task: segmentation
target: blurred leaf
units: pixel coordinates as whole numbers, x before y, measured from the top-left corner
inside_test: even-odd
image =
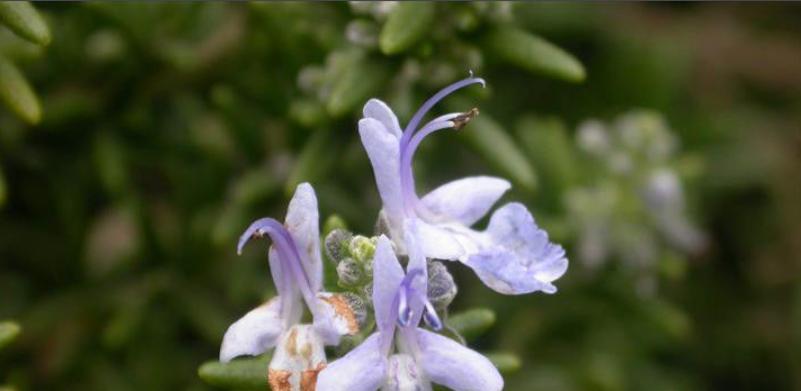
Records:
[[[460,133],[473,149],[477,151],[488,163],[503,175],[509,178],[527,192],[534,192],[537,186],[537,177],[533,167],[519,147],[518,143],[496,122],[485,114],[481,114],[470,122]]]
[[[4,177],[2,168],[0,165],[0,208],[2,208],[6,201],[7,195],[6,185],[5,181],[5,177]]]
[[[501,27],[489,33],[485,42],[488,49],[492,51],[500,58],[512,64],[534,72],[572,82],[582,82],[585,78],[585,71],[583,66],[575,57],[541,37],[516,28],[508,27]]]
[[[323,225],[323,229],[322,233],[323,237],[335,229],[347,229],[347,224],[344,219],[340,216],[336,214],[331,214],[325,221]]]
[[[572,143],[562,122],[555,118],[538,118],[528,117],[519,122],[517,134],[532,161],[536,164],[539,174],[549,181],[548,185],[555,186],[559,189],[564,189],[575,184],[578,177],[578,168],[575,163],[576,155]]]
[[[202,380],[210,385],[220,387],[234,389],[257,389],[262,390],[267,388],[267,377],[268,367],[271,356],[270,354],[265,354],[255,358],[242,358],[236,359],[228,363],[222,363],[218,361],[210,361],[203,364],[198,370],[198,375]]]
[[[29,2],[25,1],[5,1],[0,3],[0,21],[21,37],[41,45],[48,45],[51,40],[49,28],[43,19]]]
[[[327,130],[323,129],[314,132],[304,146],[287,180],[285,191],[287,195],[293,194],[297,185],[303,182],[312,182],[321,177],[328,171],[335,162],[337,155],[336,151],[334,147],[335,141],[331,132]]]
[[[94,146],[94,162],[102,183],[106,191],[113,195],[119,196],[123,196],[128,188],[128,177],[126,165],[126,154],[121,143],[110,132],[102,132],[97,135]]]
[[[30,85],[15,65],[0,55],[0,97],[11,110],[21,118],[30,124],[35,124],[39,122],[41,118],[41,108],[38,100]]]
[[[455,314],[448,317],[447,324],[457,332],[466,338],[474,337],[483,333],[491,327],[495,323],[496,317],[495,312],[489,309],[483,308],[477,308]]]
[[[0,323],[0,350],[12,342],[19,334],[21,330],[20,326],[16,323],[12,321],[4,321]]]
[[[374,63],[367,61],[357,61],[352,65],[347,67],[333,85],[331,93],[327,100],[326,109],[331,116],[338,117],[350,113],[354,108],[363,103],[373,94],[375,94],[379,89],[386,76],[386,71],[381,67]]]
[[[396,5],[382,29],[379,38],[379,44],[381,51],[385,54],[390,55],[399,53],[407,49],[423,37],[425,33],[431,29],[435,14],[435,3],[418,1],[410,1],[408,2],[400,2]]]
[[[513,353],[503,352],[496,352],[492,353],[483,353],[498,369],[502,374],[506,374],[514,372],[520,369],[521,365],[521,361],[519,357]]]

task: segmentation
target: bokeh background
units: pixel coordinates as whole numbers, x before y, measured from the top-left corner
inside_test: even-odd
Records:
[[[451,310],[485,307],[496,311],[495,325],[470,343],[479,350],[512,352],[522,365],[505,375],[508,390],[801,390],[801,30],[801,7],[795,4],[728,4],[450,3],[446,4],[296,3],[84,3],[80,4],[35,4],[36,10],[4,10],[0,36],[0,202],[0,320],[4,320],[0,354],[0,384],[16,389],[160,390],[213,388],[198,377],[198,366],[215,358],[225,327],[272,292],[266,259],[257,250],[235,257],[235,239],[251,220],[264,216],[282,217],[295,184],[309,180],[317,189],[323,220],[336,213],[352,230],[371,235],[379,205],[372,172],[355,130],[362,104],[371,96],[388,101],[404,123],[426,96],[473,71],[487,80],[489,87],[464,90],[436,109],[440,113],[478,106],[482,114],[459,133],[443,132],[427,141],[415,160],[420,191],[461,176],[483,174],[510,177],[516,187],[505,199],[524,201],[555,240],[566,245],[571,264],[555,295],[502,296],[486,289],[467,268],[449,264],[461,291]]]

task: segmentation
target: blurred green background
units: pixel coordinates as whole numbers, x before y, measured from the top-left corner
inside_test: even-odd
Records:
[[[459,3],[438,4],[348,3],[123,3],[35,4],[37,8],[4,4],[0,10],[0,263],[0,322],[0,348],[0,385],[21,389],[211,389],[196,375],[199,364],[215,358],[225,327],[273,292],[266,260],[259,250],[235,257],[235,239],[251,220],[265,216],[282,217],[294,184],[310,180],[317,190],[323,219],[338,213],[354,231],[371,235],[379,205],[371,169],[355,131],[363,102],[374,96],[389,102],[404,124],[426,96],[473,71],[488,81],[487,89],[471,88],[447,100],[436,112],[481,108],[481,115],[461,132],[442,132],[422,146],[415,161],[420,192],[461,176],[483,174],[509,177],[516,186],[505,200],[523,200],[555,240],[566,245],[571,264],[555,295],[501,296],[484,287],[467,268],[449,264],[460,290],[452,310],[483,306],[497,311],[495,326],[470,344],[483,351],[510,351],[520,356],[522,367],[505,375],[508,390],[801,390],[801,30],[801,7],[795,4],[719,4]]]

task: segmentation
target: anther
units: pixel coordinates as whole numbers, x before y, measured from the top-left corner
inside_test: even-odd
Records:
[[[468,111],[459,115],[451,120],[454,123],[453,127],[455,130],[459,130],[463,128],[466,124],[474,118],[480,114],[478,108],[474,107]]]

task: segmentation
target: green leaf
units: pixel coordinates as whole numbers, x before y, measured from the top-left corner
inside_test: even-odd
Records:
[[[331,214],[325,221],[323,225],[323,237],[332,231],[336,229],[347,229],[347,224],[345,220],[340,216],[336,214]]]
[[[481,334],[490,328],[495,323],[496,317],[494,311],[484,308],[476,308],[455,314],[448,317],[447,324],[457,332],[466,338],[474,337]]]
[[[503,352],[495,352],[491,353],[483,353],[498,369],[501,373],[506,374],[514,372],[520,369],[521,365],[521,361],[519,357],[513,353]]]
[[[4,205],[7,197],[7,192],[6,187],[5,178],[3,174],[2,167],[0,167],[0,209]]]
[[[390,55],[399,53],[407,49],[423,37],[425,33],[431,29],[435,14],[435,4],[430,2],[423,2],[412,1],[408,2],[399,2],[389,16],[381,31],[379,38],[379,44],[381,51],[385,54]]]
[[[39,122],[41,118],[41,108],[38,100],[30,85],[15,65],[1,56],[0,57],[0,97],[11,110],[21,118],[30,124],[35,124]]]
[[[533,72],[572,82],[582,82],[586,76],[584,68],[580,62],[570,54],[541,37],[516,28],[504,27],[490,32],[487,36],[485,42],[487,49],[491,51],[499,58],[507,62]]]
[[[493,167],[502,174],[510,179],[527,192],[533,192],[537,186],[537,177],[532,165],[520,149],[518,143],[496,122],[488,116],[482,114],[475,118],[460,132],[465,141]]]
[[[385,78],[386,72],[381,66],[368,61],[357,61],[346,69],[334,84],[326,104],[326,110],[331,116],[338,117],[350,113],[357,106],[363,103],[378,89]]]
[[[303,182],[310,182],[325,175],[325,174],[335,162],[337,152],[333,146],[335,142],[330,131],[324,129],[314,132],[309,140],[303,148],[293,168],[288,177],[285,190],[287,195],[291,196],[294,192],[297,185]]]
[[[40,45],[48,45],[51,40],[51,35],[48,27],[44,20],[30,3],[26,1],[5,1],[0,3],[0,21],[21,37]]]
[[[236,389],[258,389],[262,390],[267,388],[267,379],[268,367],[271,355],[267,354],[254,358],[244,358],[236,359],[228,363],[222,363],[218,361],[209,361],[200,366],[198,370],[199,377],[205,382],[210,385],[223,388]]]
[[[520,121],[517,131],[517,135],[529,157],[535,164],[538,172],[543,178],[546,186],[554,186],[558,189],[564,189],[576,183],[579,173],[575,164],[576,153],[563,123],[555,118],[537,118],[529,117]]]
[[[0,322],[0,350],[12,342],[19,334],[21,330],[20,326],[16,323],[11,321]]]

